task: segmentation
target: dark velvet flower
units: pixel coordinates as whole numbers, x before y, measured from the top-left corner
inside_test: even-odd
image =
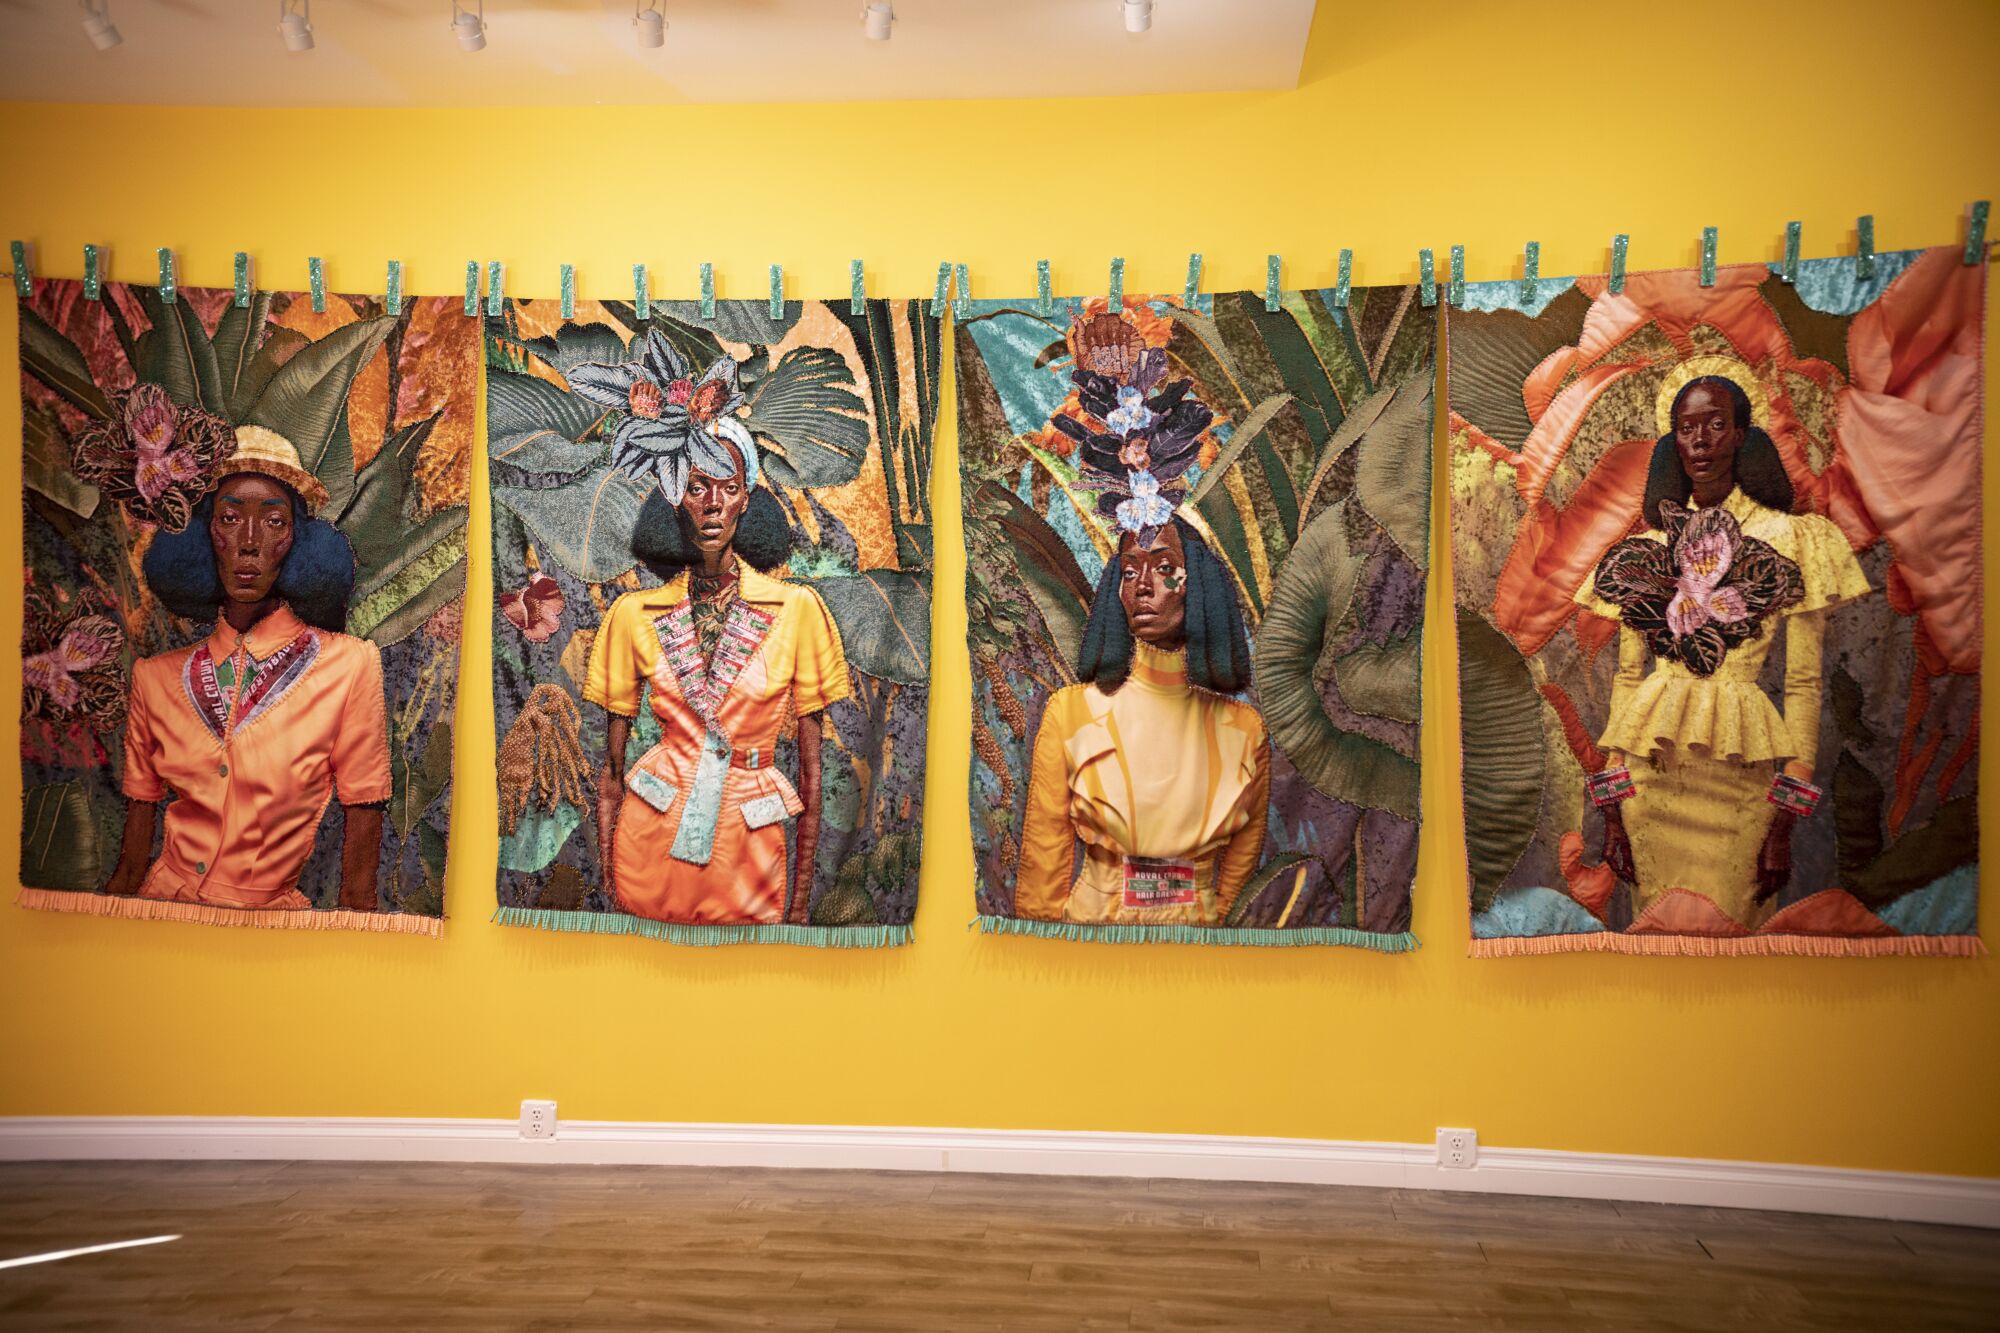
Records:
[[[737,469],[728,449],[732,444],[743,460],[746,484],[755,483],[758,470],[756,450],[748,428],[735,416],[747,403],[737,387],[737,363],[726,354],[718,358],[697,381],[689,366],[660,331],[649,331],[642,356],[632,361],[612,364],[584,363],[571,367],[566,376],[572,393],[596,406],[627,414],[612,436],[613,463],[639,480],[654,479],[670,503],[679,504],[692,471],[719,478],[735,475]]]

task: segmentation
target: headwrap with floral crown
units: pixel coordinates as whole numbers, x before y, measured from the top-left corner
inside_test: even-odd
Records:
[[[696,380],[688,363],[657,328],[647,333],[642,352],[631,361],[616,364],[584,363],[571,367],[566,376],[572,393],[588,402],[626,414],[612,438],[614,464],[638,480],[655,479],[669,504],[680,504],[691,471],[722,479],[738,472],[729,444],[740,454],[745,487],[754,486],[759,476],[758,453],[748,426],[735,415],[747,405],[739,389],[737,361],[724,353]]]

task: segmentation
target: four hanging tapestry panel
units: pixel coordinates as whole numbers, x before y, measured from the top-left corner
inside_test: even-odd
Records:
[[[78,281],[39,282],[20,308],[26,585],[23,638],[21,903],[39,909],[224,924],[438,933],[443,901],[479,328],[455,300],[411,300],[393,315],[374,297],[327,295],[319,312],[307,294],[105,284],[93,299]]]
[[[892,945],[908,940],[918,884],[928,697],[932,546],[928,488],[941,359],[940,322],[915,302],[790,302],[777,320],[763,302],[653,303],[644,318],[627,302],[581,302],[569,321],[548,301],[511,301],[487,322],[488,418],[493,497],[496,606],[494,652],[501,834],[498,920],[549,929],[642,935],[701,945],[760,940],[830,946]]]
[[[1728,266],[1706,287],[1694,269],[1632,274],[1615,293],[1605,277],[1474,284],[1448,318],[1452,532],[1473,953],[1958,954],[1976,953],[1978,718],[1982,632],[1982,344],[1986,272],[1955,247],[1874,255],[1869,273],[1853,257],[1804,262],[1789,283],[1778,266]]]
[[[973,695],[971,792],[979,922],[986,931],[1087,939],[1348,945],[1406,951],[1419,822],[1420,647],[1428,557],[1434,316],[1412,288],[1354,289],[1343,307],[1331,291],[1285,292],[1274,311],[1258,293],[1175,299],[972,301],[956,341]]]

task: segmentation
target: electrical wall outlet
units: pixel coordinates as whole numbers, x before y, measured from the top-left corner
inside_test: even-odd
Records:
[[[1439,1128],[1436,1130],[1437,1164],[1441,1167],[1452,1169],[1468,1169],[1477,1165],[1478,1145],[1476,1130]]]
[[[524,1100],[520,1105],[520,1137],[524,1139],[547,1139],[555,1137],[557,1129],[557,1103],[550,1100]]]

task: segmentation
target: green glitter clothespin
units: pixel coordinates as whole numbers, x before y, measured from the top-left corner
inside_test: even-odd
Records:
[[[1449,250],[1449,280],[1446,300],[1449,305],[1463,308],[1465,293],[1464,245],[1452,245]]]
[[[1336,284],[1333,290],[1333,308],[1337,311],[1345,311],[1350,301],[1353,254],[1351,250],[1343,248],[1339,252]]]
[[[1195,309],[1198,303],[1203,263],[1203,255],[1196,251],[1190,255],[1184,289],[1183,306],[1189,309]]]
[[[850,314],[857,316],[866,314],[867,309],[863,260],[855,259],[850,262]]]
[[[774,321],[783,321],[785,314],[785,306],[782,269],[780,265],[772,264],[769,268],[769,281],[770,285],[769,308],[770,318]]]
[[[561,315],[565,321],[572,320],[575,314],[575,273],[573,264],[564,263],[560,267]]]
[[[1712,288],[1716,282],[1718,228],[1712,226],[1703,228],[1701,242],[1701,255],[1700,286],[1704,288]]]
[[[323,314],[326,308],[326,293],[323,262],[319,256],[309,257],[309,286],[311,306],[314,313]]]
[[[634,309],[636,318],[643,323],[650,320],[650,299],[646,265],[639,263],[632,266],[632,271],[634,290]]]
[[[1539,241],[1529,241],[1525,247],[1523,275],[1519,290],[1520,304],[1527,305],[1534,303],[1537,294],[1539,282]]]
[[[480,312],[479,297],[480,270],[478,260],[467,261],[465,276],[464,313],[468,317],[477,316]]]
[[[173,253],[170,248],[162,247],[157,250],[158,272],[158,290],[160,298],[166,305],[178,304],[178,291]]]
[[[32,280],[26,243],[15,239],[10,244],[14,284],[17,296],[25,301],[33,296]]]
[[[234,286],[233,303],[235,308],[248,308],[250,301],[250,262],[247,252],[237,251],[234,256]]]
[[[402,261],[392,259],[387,262],[385,305],[388,315],[400,316],[403,297],[403,284]]]
[[[1980,200],[1973,203],[1970,208],[1966,247],[1964,254],[1964,263],[1969,266],[1985,262],[1986,233],[1989,211],[1989,201]]]
[[[101,252],[99,247],[93,244],[86,244],[84,248],[85,268],[83,283],[83,294],[86,300],[101,301]]]
[[[962,319],[971,313],[971,301],[969,289],[969,277],[968,264],[959,261],[954,267],[956,294],[952,307],[954,319]]]
[[[1433,251],[1429,248],[1422,248],[1419,252],[1420,274],[1420,294],[1421,304],[1426,307],[1434,307],[1437,303],[1437,297]]]
[[[1281,307],[1281,295],[1280,288],[1282,268],[1281,255],[1271,253],[1267,258],[1266,281],[1264,297],[1264,305],[1267,312],[1277,312]]]
[[[1798,276],[1802,235],[1802,222],[1793,221],[1786,224],[1784,255],[1781,272],[1782,280],[1788,284],[1796,284]]]
[[[1054,309],[1052,290],[1050,261],[1046,259],[1037,260],[1038,289],[1037,312],[1045,316],[1052,314]]]
[[[945,312],[951,276],[951,268],[950,261],[942,261],[938,267],[935,288],[928,312],[933,317],[941,317]]]
[[[1857,247],[1856,270],[1857,277],[1863,280],[1872,280],[1875,268],[1875,253],[1874,220],[1872,215],[1863,215],[1857,219]]]
[[[705,321],[715,319],[716,306],[714,272],[712,263],[704,262],[699,267],[700,287],[700,317]]]
[[[1612,245],[1609,281],[1609,291],[1613,294],[1622,294],[1625,286],[1627,256],[1630,236],[1621,233],[1614,236]]]
[[[1122,312],[1124,305],[1124,289],[1125,257],[1117,256],[1111,260],[1108,285],[1108,308],[1113,313]]]
[[[488,265],[486,312],[488,316],[499,316],[503,313],[504,293],[504,269],[502,261],[490,261]]]

